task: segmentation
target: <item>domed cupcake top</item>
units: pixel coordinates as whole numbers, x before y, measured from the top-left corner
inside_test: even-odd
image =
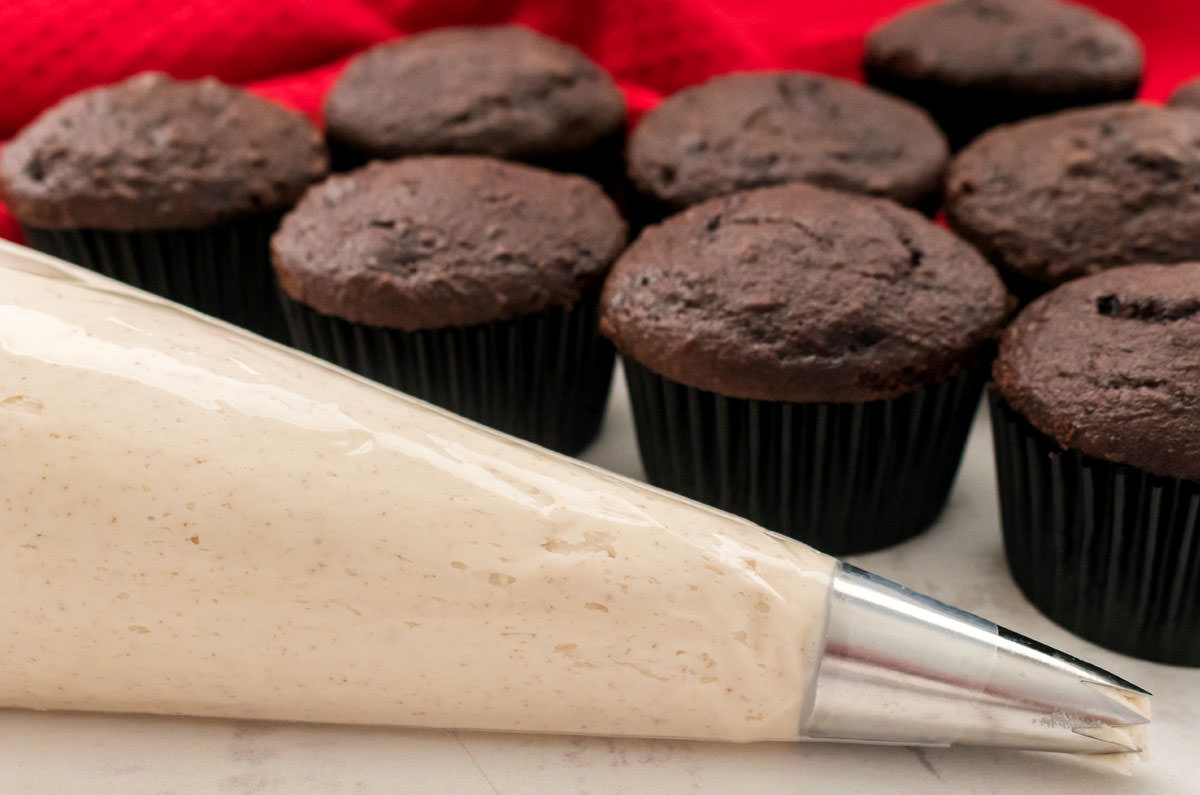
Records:
[[[75,94],[43,113],[4,147],[0,164],[0,183],[5,201],[20,222],[34,227],[130,230],[205,226],[250,214],[287,207],[327,171],[327,158],[319,131],[302,115],[213,79],[180,82],[160,73],[145,73],[121,82]]]
[[[625,120],[624,99],[611,77],[574,47],[518,26],[444,28],[377,46],[351,60],[324,102],[329,138],[381,158],[430,153],[474,153],[521,160],[535,160],[580,151],[619,129]]]
[[[598,285],[625,242],[626,228],[616,208],[597,185],[583,177],[559,174],[530,166],[473,156],[427,156],[373,164],[314,186],[284,219],[272,242],[272,256],[281,286],[292,298],[325,314],[368,325],[409,330],[471,325],[507,319],[553,307],[573,305],[587,288]]]
[[[740,189],[799,182],[888,197],[909,205],[925,205],[937,200],[948,155],[946,140],[929,116],[919,108],[875,90],[835,78],[802,72],[751,72],[722,76],[682,91],[666,99],[636,126],[628,147],[628,173],[639,189],[666,205],[679,208]]]
[[[1123,103],[1058,113],[991,130],[976,140],[952,162],[947,181],[947,216],[953,228],[982,251],[994,263],[1048,286],[1118,265],[1145,262],[1171,263],[1200,258],[1200,111]]]
[[[977,362],[982,348],[997,335],[1007,313],[1007,294],[998,276],[970,246],[912,211],[888,201],[795,184],[743,192],[705,202],[644,231],[618,261],[606,282],[601,303],[601,328],[619,350],[659,374],[691,386],[737,398],[798,402],[856,402],[890,398],[939,381]]]
[[[1006,401],[1041,431],[1055,438],[1063,446],[1103,460],[1132,465],[1158,475],[1200,482],[1200,262],[1174,265],[1140,265],[1117,268],[1060,286],[1028,306],[1004,333],[994,371],[996,384]]]
[[[1172,94],[1169,100],[1169,105],[1176,107],[1182,107],[1200,109],[1200,77],[1187,82],[1178,87]]]
[[[956,85],[1002,89],[1014,93],[1081,95],[1118,91],[1140,80],[1144,57],[1140,43],[1128,28],[1082,5],[1051,0],[945,0],[906,11],[868,34],[865,57],[869,66],[895,68],[910,78],[934,79]]]

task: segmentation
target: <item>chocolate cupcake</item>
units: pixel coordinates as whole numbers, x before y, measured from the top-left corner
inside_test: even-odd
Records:
[[[1200,665],[1200,263],[1140,265],[1119,268],[1063,285],[1029,305],[1004,334],[995,366],[995,387],[991,401],[1005,550],[1015,579],[1030,600],[1051,619],[1093,642],[1131,655],[1169,663]]]
[[[925,107],[938,122],[956,150],[992,126],[1073,107],[1132,99],[1139,89],[1144,65],[1143,49],[1134,35],[1121,24],[1080,5],[1049,0],[946,0],[906,11],[870,32],[866,41],[863,69],[869,83]]]
[[[937,518],[951,487],[984,381],[993,342],[1006,316],[1008,299],[998,276],[971,247],[918,214],[888,201],[794,184],[737,193],[700,204],[646,230],[620,258],[606,282],[601,301],[601,329],[623,355],[643,464],[652,483],[728,510],[835,554],[864,553],[914,536]]]
[[[643,198],[642,215],[652,218],[737,190],[795,182],[884,197],[930,212],[937,210],[948,153],[946,141],[930,118],[920,109],[876,91],[836,78],[802,72],[748,72],[715,78],[669,97],[642,120],[631,136],[627,153],[628,174]]]
[[[159,73],[145,73],[120,83],[75,94],[42,114],[5,146],[0,161],[0,193],[34,247],[278,339],[284,332],[269,263],[268,240],[281,215],[328,166],[319,131],[301,115],[216,80],[177,81]]]
[[[1177,88],[1170,98],[1168,104],[1174,107],[1180,107],[1196,109],[1200,109],[1200,78],[1185,83]]]
[[[603,416],[612,375],[614,351],[596,330],[596,301],[602,279],[625,242],[625,223],[599,187],[585,178],[482,157],[432,156],[371,164],[313,187],[285,219],[272,241],[272,252],[294,345],[335,363],[496,428],[564,452],[576,452],[593,440]]]
[[[601,180],[619,169],[626,111],[623,98],[611,76],[573,47],[519,26],[444,28],[379,45],[352,59],[326,98],[325,113],[328,140],[338,168],[354,167],[370,160],[439,153],[477,154],[532,163],[555,170],[585,173]]]
[[[1200,111],[1125,103],[1068,111],[997,129],[979,138],[953,161],[948,175],[946,213],[951,227],[983,252],[999,268],[1015,293],[1028,300],[1057,284],[1116,266],[1140,262],[1169,263],[1200,259]]]

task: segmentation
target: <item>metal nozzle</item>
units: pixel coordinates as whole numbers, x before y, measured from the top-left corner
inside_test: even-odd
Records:
[[[1144,750],[1144,728],[1149,721],[1149,693],[1103,670],[890,581],[843,563],[833,581],[824,655],[814,687],[807,723],[800,732],[808,738],[933,746],[960,744],[1093,754],[1138,752]]]

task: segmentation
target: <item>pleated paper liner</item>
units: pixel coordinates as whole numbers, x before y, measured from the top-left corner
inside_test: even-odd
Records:
[[[1017,585],[1040,611],[1063,627],[1099,645],[1140,658],[1181,665],[1200,666],[1200,483],[1154,476],[1135,467],[1107,462],[1062,448],[1055,440],[1037,430],[993,391],[989,390],[1003,531],[1007,559]]]
[[[322,314],[281,294],[294,345],[321,358],[500,430],[567,454],[579,452],[596,437],[605,412],[615,360],[611,344],[597,333],[597,293],[586,294],[572,309],[555,309],[511,320],[465,327],[410,332],[367,326]]]
[[[274,274],[269,261],[269,239],[279,223],[280,213],[268,213],[204,228],[139,231],[119,231],[84,229],[60,230],[23,226],[27,242],[37,249],[246,328],[273,339],[286,341],[286,327],[276,293]]]
[[[920,106],[932,116],[947,137],[952,154],[960,151],[990,128],[1071,108],[1104,104],[1135,99],[1139,87],[1137,83],[1121,86],[1114,85],[1089,91],[1060,89],[1052,92],[1047,84],[1038,93],[984,91],[969,83],[953,88],[934,79],[902,77],[884,68],[865,65],[864,74],[869,85]]]
[[[1019,307],[1027,306],[1039,297],[1053,289],[1055,285],[1048,284],[1031,278],[1010,269],[998,268],[999,272],[1008,292],[1017,299]]]
[[[651,195],[640,191],[630,181],[628,185],[628,195],[622,208],[630,222],[631,228],[639,230],[651,225],[659,223],[687,208],[675,206]],[[918,198],[916,203],[908,208],[933,219],[939,214],[942,202],[942,192],[940,188]],[[820,180],[814,180],[812,184],[822,187]],[[830,189],[843,190],[835,185]],[[756,187],[768,187],[767,183]]]
[[[582,175],[598,183],[620,208],[623,216],[632,221],[637,219],[631,213],[632,204],[635,200],[635,193],[625,173],[624,164],[624,148],[628,129],[623,126],[583,150],[538,160],[519,161],[538,167],[557,172]],[[340,140],[332,137],[327,139],[331,162],[331,171],[346,172],[365,166],[370,160],[395,158],[379,158],[368,155]],[[428,155],[448,154],[472,155],[468,152],[454,153],[442,153],[432,152]]]
[[[540,159],[522,159],[518,161],[550,170],[587,176],[602,184],[616,176],[623,176],[623,151],[628,128],[622,126],[584,149]],[[385,160],[402,159],[393,157],[381,157],[367,153],[336,137],[327,137],[326,141],[330,154],[332,171],[341,172],[350,171],[364,166],[370,161],[380,159]],[[431,151],[423,155],[434,156],[442,155],[487,156],[481,153],[445,151],[441,152]],[[516,158],[499,158],[506,160],[516,160]],[[405,157],[423,156],[412,154]]]
[[[918,534],[939,516],[954,481],[985,378],[983,369],[970,368],[941,383],[889,400],[860,403],[785,403],[732,398],[680,384],[624,359],[642,462],[651,483],[734,513],[837,556],[885,548]]]

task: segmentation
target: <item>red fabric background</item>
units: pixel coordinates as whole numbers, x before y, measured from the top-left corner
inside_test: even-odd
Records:
[[[915,2],[908,0],[106,0],[8,0],[0,4],[0,140],[8,137],[45,107],[72,92],[154,67],[181,77],[215,75],[302,110],[318,121],[321,100],[349,55],[377,42],[442,25],[516,21],[575,44],[616,75],[636,117],[666,93],[718,73],[739,69],[774,67],[802,68],[856,78],[863,34],[874,23]],[[1200,51],[1194,44],[1200,29],[1200,3],[1195,0],[1087,0],[1093,7],[1125,22],[1144,40],[1148,56],[1144,97],[1161,100],[1182,80],[1200,72]],[[16,226],[0,206],[0,236],[19,237]]]

